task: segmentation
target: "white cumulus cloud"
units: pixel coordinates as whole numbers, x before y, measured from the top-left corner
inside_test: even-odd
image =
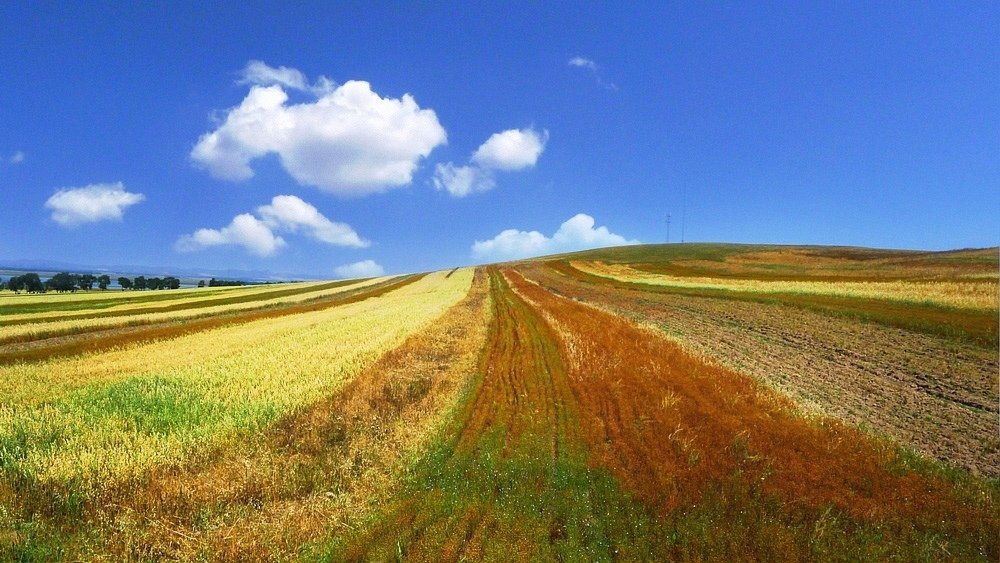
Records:
[[[335,268],[334,272],[337,277],[346,279],[378,277],[384,275],[384,268],[372,260],[365,260],[351,264],[340,266]]]
[[[472,157],[472,162],[486,169],[511,171],[518,170],[534,166],[543,150],[548,139],[548,131],[540,133],[531,128],[507,130],[493,135],[479,147]]]
[[[219,230],[203,228],[190,235],[184,235],[175,243],[175,249],[180,252],[192,252],[215,246],[235,245],[243,247],[250,252],[261,257],[266,257],[272,255],[287,244],[280,236],[275,236],[271,228],[262,221],[250,214],[242,214],[235,217],[229,225]]]
[[[106,220],[121,220],[125,209],[144,200],[144,194],[127,192],[123,184],[120,182],[112,184],[93,184],[83,187],[61,188],[45,202],[45,207],[52,210],[51,218],[63,227],[74,227],[81,224]]]
[[[539,132],[530,127],[525,129],[511,129],[493,135],[477,149],[471,158],[471,164],[466,166],[457,166],[450,162],[436,165],[433,183],[438,190],[445,190],[455,197],[463,197],[472,193],[488,191],[496,186],[495,171],[516,171],[534,166],[544,149],[548,139],[548,130]]]
[[[253,84],[242,104],[229,110],[218,128],[201,136],[189,156],[196,165],[205,168],[216,178],[234,181],[245,180],[253,176],[252,160],[273,153],[277,154],[283,167],[299,184],[314,186],[331,193],[348,196],[364,195],[409,184],[421,159],[448,139],[433,110],[420,108],[411,95],[405,94],[399,99],[378,96],[366,81],[349,81],[339,87],[324,78],[310,87],[296,69],[270,67],[253,60],[244,71],[243,83]],[[309,103],[289,104],[285,88],[310,91],[317,98]]]
[[[492,261],[502,261],[602,247],[639,244],[638,240],[628,240],[621,236],[613,233],[605,226],[594,228],[595,221],[591,216],[581,213],[563,223],[552,237],[548,237],[537,231],[522,231],[514,229],[505,230],[492,239],[484,241],[475,241],[472,247],[472,257],[477,260]]]
[[[344,223],[333,222],[324,216],[312,205],[295,196],[289,195],[280,195],[275,197],[270,205],[262,206],[257,209],[257,213],[265,224],[273,229],[295,233],[302,229],[308,236],[322,242],[334,245],[361,248],[370,247],[370,242],[364,240],[348,225]]]
[[[195,233],[181,236],[174,245],[177,252],[193,252],[215,246],[241,246],[251,253],[263,257],[271,256],[288,244],[277,232],[295,234],[302,231],[306,236],[327,244],[359,248],[369,247],[371,243],[363,239],[348,225],[331,221],[310,204],[295,196],[280,195],[273,198],[271,204],[258,207],[255,215],[247,213],[236,216],[229,225],[221,229],[199,229]]]

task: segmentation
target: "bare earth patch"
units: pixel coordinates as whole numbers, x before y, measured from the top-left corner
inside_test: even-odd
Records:
[[[947,339],[779,305],[654,293],[580,283],[538,266],[524,270],[531,278],[566,295],[658,329],[688,348],[750,375],[786,393],[800,405],[885,434],[936,459],[991,477],[1000,477],[1000,442],[997,435],[997,350],[975,346]]]

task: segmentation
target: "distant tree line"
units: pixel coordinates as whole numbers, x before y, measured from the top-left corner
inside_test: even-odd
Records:
[[[141,276],[137,276],[132,280],[126,277],[119,277],[117,281],[123,289],[146,290],[177,289],[180,287],[180,279],[170,276],[163,278],[154,277],[148,278]]]
[[[16,293],[23,291],[31,293],[41,293],[45,291],[45,287],[37,273],[27,273],[22,275],[11,277],[6,284],[7,288]]]
[[[237,286],[247,285],[246,282],[241,281],[237,280],[216,280],[213,276],[207,285],[210,287]]]
[[[67,292],[74,292],[80,290],[92,290],[96,284],[100,290],[106,290],[111,283],[110,275],[75,274],[60,272],[43,282],[37,273],[29,273],[12,277],[6,282],[0,284],[0,290],[7,289],[17,293],[24,291],[30,293],[43,293],[48,291]],[[178,289],[181,284],[179,279],[172,276],[147,278],[143,276],[138,276],[133,280],[124,276],[117,279],[118,284],[125,290],[131,289],[142,290]]]

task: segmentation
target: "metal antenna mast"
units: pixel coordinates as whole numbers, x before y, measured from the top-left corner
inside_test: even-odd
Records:
[[[669,243],[670,241],[670,234],[671,214],[669,213],[668,212],[666,220],[667,228],[667,238],[666,242]]]

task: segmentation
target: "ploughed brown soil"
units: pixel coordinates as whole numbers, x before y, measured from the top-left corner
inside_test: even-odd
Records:
[[[781,390],[800,405],[885,434],[939,460],[992,477],[1000,477],[1000,442],[996,428],[998,350],[940,336],[928,335],[789,306],[630,289],[617,284],[592,283],[563,275],[537,263],[521,269],[528,277],[555,292],[656,328],[695,352],[714,359]]]

